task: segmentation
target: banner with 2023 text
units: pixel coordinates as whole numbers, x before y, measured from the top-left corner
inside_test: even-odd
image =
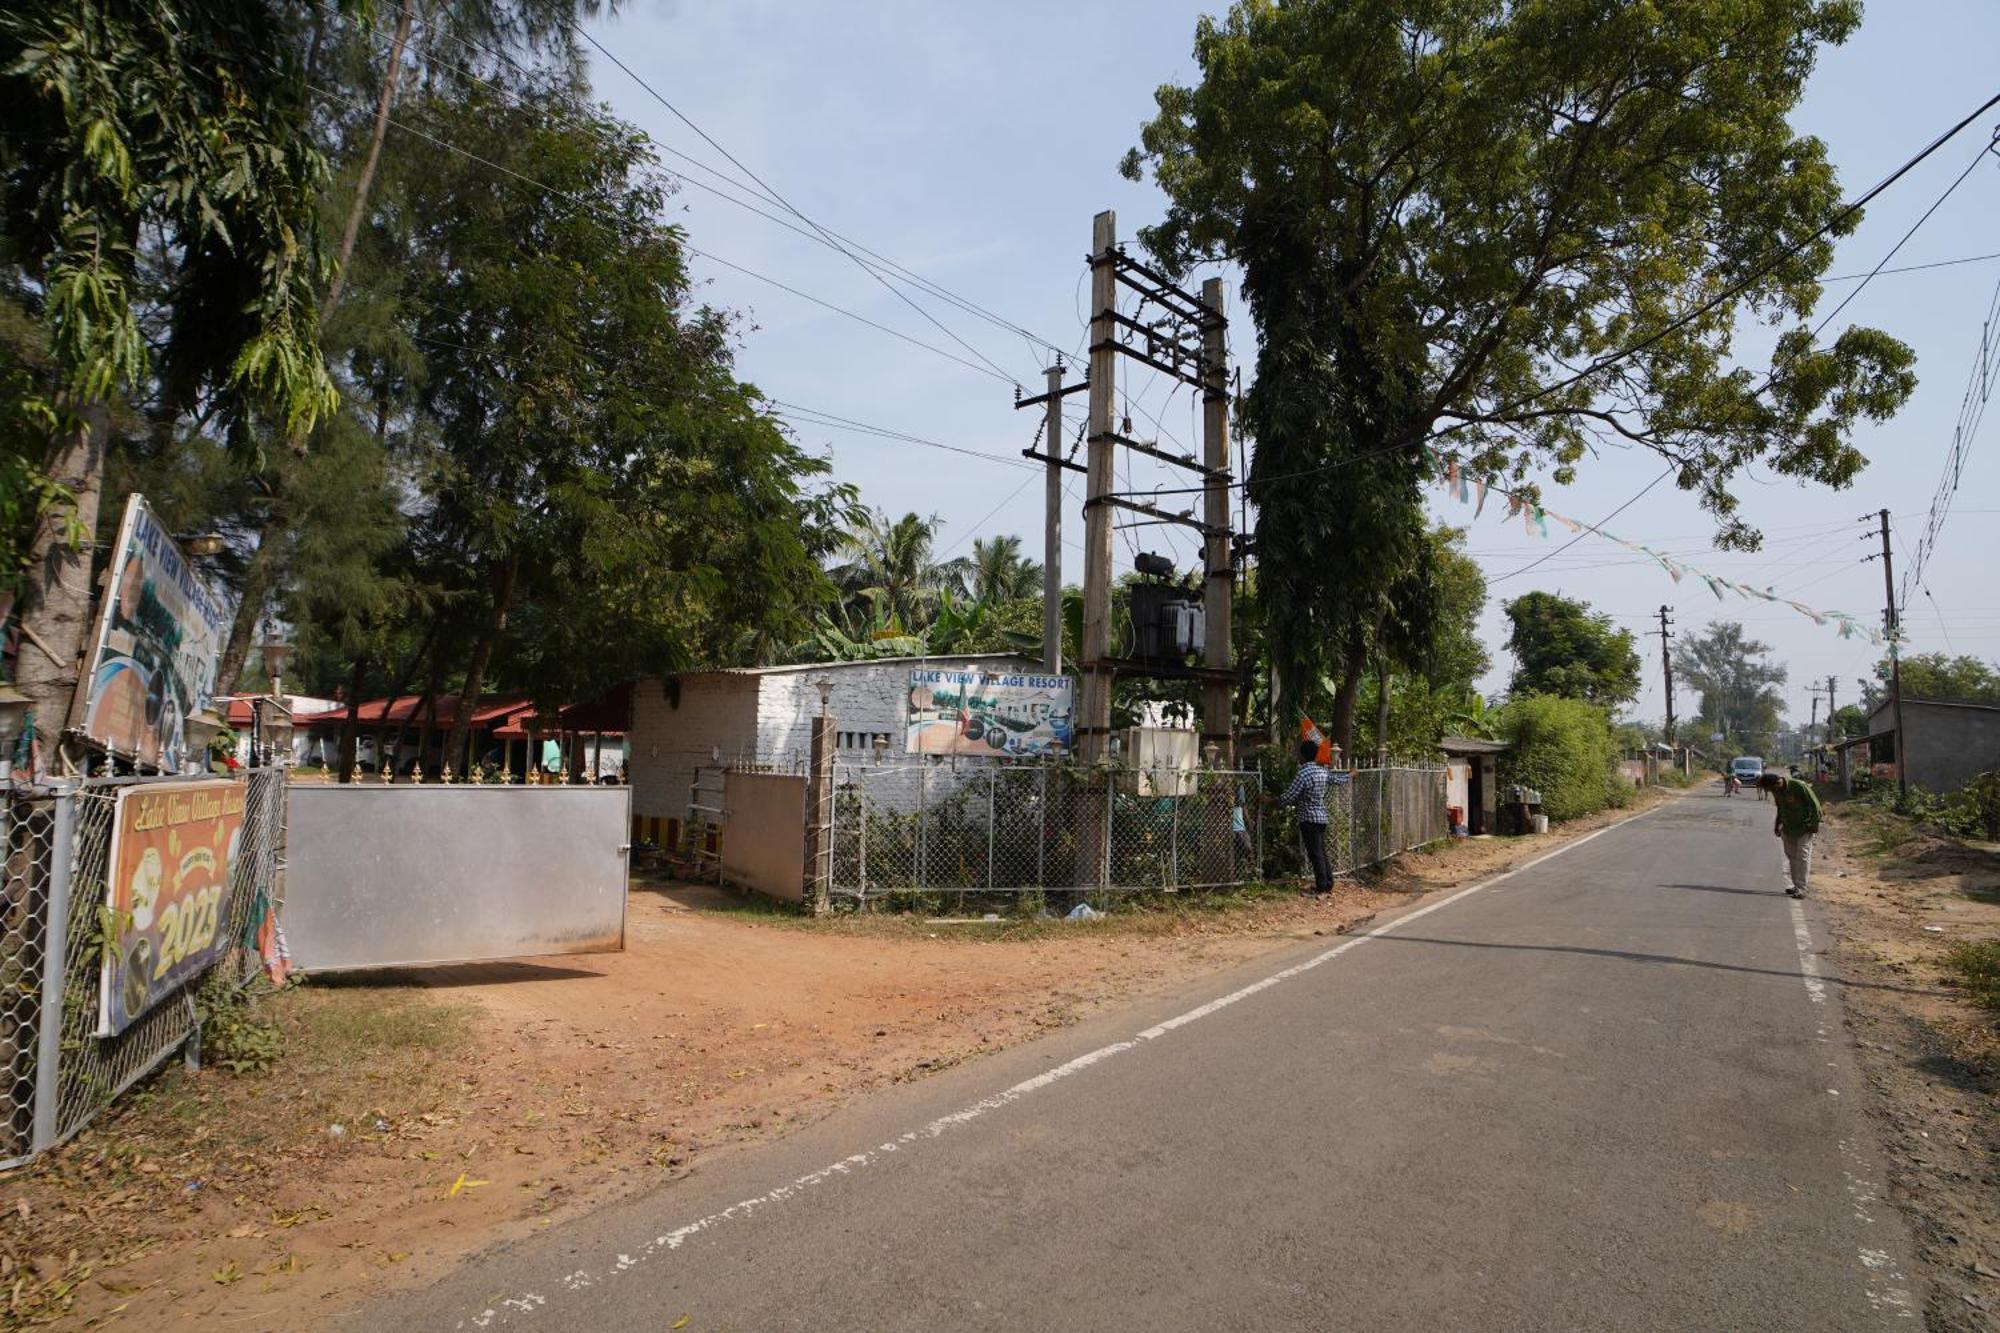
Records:
[[[99,1037],[115,1036],[222,956],[232,943],[223,936],[224,910],[244,821],[246,785],[236,780],[147,784],[121,789],[117,797],[110,850],[107,896],[109,926],[101,973]]]

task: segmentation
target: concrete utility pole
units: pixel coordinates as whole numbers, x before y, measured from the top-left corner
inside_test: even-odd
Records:
[[[1835,715],[1837,707],[1835,690],[1837,677],[1829,675],[1826,688],[1828,712],[1826,730],[1826,742],[1830,747],[1837,738],[1835,734]]]
[[[1086,763],[1095,762],[1107,752],[1113,676],[1104,659],[1110,656],[1109,634],[1112,596],[1112,507],[1100,499],[1114,491],[1113,463],[1115,450],[1113,412],[1116,370],[1116,214],[1108,209],[1094,217],[1091,256],[1091,302],[1085,523],[1084,616],[1081,650],[1082,696],[1076,730],[1079,756]]]
[[[1662,640],[1662,662],[1664,677],[1665,701],[1665,715],[1664,734],[1666,743],[1671,747],[1675,743],[1676,725],[1674,706],[1674,688],[1670,649],[1670,623],[1668,616],[1673,608],[1663,604],[1658,613],[1661,627],[1658,633]]]
[[[1044,559],[1043,665],[1048,675],[1060,674],[1062,666],[1062,556],[1061,517],[1063,494],[1061,448],[1064,431],[1062,416],[1064,368],[1060,359],[1046,373],[1045,447],[1049,456],[1045,466],[1045,536]]]
[[[1886,602],[1885,621],[1891,667],[1891,695],[1892,717],[1895,734],[1894,752],[1899,795],[1907,795],[1906,746],[1900,677],[1900,622],[1893,579],[1890,521],[1890,511],[1884,507],[1878,514],[1880,528],[1881,556],[1884,566]]]
[[[1204,482],[1205,562],[1204,601],[1205,621],[1204,666],[1214,671],[1229,671],[1233,664],[1232,623],[1233,571],[1229,526],[1229,466],[1227,368],[1223,282],[1212,277],[1203,283],[1200,300],[1212,317],[1203,331],[1202,345]],[[1234,767],[1233,703],[1235,682],[1227,678],[1209,678],[1203,684],[1202,747],[1217,746],[1222,767]]]

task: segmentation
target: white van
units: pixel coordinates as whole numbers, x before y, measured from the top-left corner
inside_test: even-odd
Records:
[[[1746,785],[1754,783],[1764,770],[1764,763],[1760,756],[1741,756],[1732,760],[1729,769],[1730,775]]]

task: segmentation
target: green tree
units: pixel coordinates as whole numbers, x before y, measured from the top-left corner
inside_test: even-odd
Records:
[[[1477,626],[1486,602],[1486,580],[1477,562],[1463,551],[1464,530],[1440,526],[1428,533],[1432,579],[1436,592],[1436,613],[1428,624],[1428,635],[1405,660],[1378,664],[1362,694],[1373,688],[1377,704],[1375,747],[1401,757],[1430,757],[1443,734],[1454,731],[1481,731],[1486,727],[1484,702],[1474,687],[1491,663]]]
[[[847,559],[831,571],[834,581],[850,600],[874,603],[885,625],[906,632],[919,632],[935,615],[942,590],[960,581],[962,565],[939,563],[935,557],[935,539],[940,520],[909,513],[892,520],[887,513],[870,509],[862,514],[846,536],[841,552]]]
[[[667,186],[644,134],[590,106],[582,88],[559,78],[508,101],[480,88],[415,110],[424,132],[475,153],[440,156],[397,197],[411,222],[399,301],[410,337],[424,357],[412,408],[423,423],[411,457],[420,499],[415,516],[434,564],[449,573],[470,619],[459,691],[470,698],[501,682],[557,704],[621,678],[688,669],[727,659],[747,642],[793,642],[829,590],[810,537],[843,521],[848,492],[811,489],[824,464],[803,455],[732,367],[729,317],[692,302],[680,231],[660,220]],[[447,756],[462,767],[466,712],[462,711]]]
[[[1837,238],[1855,227],[1822,144],[1788,126],[1821,44],[1844,41],[1860,19],[1854,0],[1683,0],[1671,5],[1538,0],[1245,0],[1195,30],[1196,85],[1167,85],[1124,170],[1135,180],[1147,166],[1170,200],[1166,218],[1142,239],[1171,270],[1226,256],[1240,265],[1260,348],[1241,420],[1259,443],[1250,478],[1266,595],[1293,631],[1273,645],[1288,690],[1331,673],[1339,682],[1335,728],[1352,706],[1351,684],[1388,637],[1407,582],[1425,580],[1419,488],[1429,443],[1446,448],[1478,477],[1572,476],[1593,434],[1615,435],[1656,453],[1719,520],[1723,545],[1754,548],[1758,535],[1736,518],[1731,480],[1754,460],[1785,476],[1844,487],[1864,462],[1848,440],[1856,420],[1892,414],[1914,387],[1909,349],[1877,331],[1856,327],[1818,348],[1804,327]],[[1735,330],[1745,318],[1783,323],[1767,383],[1730,362]]]
[[[1834,739],[1856,738],[1867,735],[1869,714],[1868,709],[1852,704],[1841,705],[1835,712],[1832,721],[1832,731]]]
[[[1904,657],[1901,662],[1901,679],[1905,698],[1974,703],[2000,703],[2000,667],[1974,656],[1931,652]],[[1865,691],[1864,704],[1870,711],[1888,696],[1892,665],[1886,656],[1874,668],[1874,680]]]
[[[354,290],[350,281],[365,267],[366,223],[383,208],[378,182],[395,172],[389,132],[400,92],[415,79],[434,92],[484,87],[494,78],[517,79],[525,61],[546,55],[558,65],[575,65],[578,56],[573,19],[612,8],[587,0],[400,0],[391,27],[374,21],[388,16],[366,6],[341,11],[317,2],[309,12],[304,74],[310,89],[323,95],[319,114],[300,127],[339,167],[325,202],[330,230],[337,236],[321,305],[329,361],[351,355],[373,341],[378,356],[391,304],[375,292]],[[299,546],[292,538],[293,508],[311,506],[323,515],[332,512],[324,498],[290,496],[298,471],[287,464],[305,449],[296,434],[255,473],[261,501],[235,544],[240,567],[223,570],[240,593],[237,614],[218,666],[218,693],[233,691],[257,626],[263,622],[271,598],[302,571],[285,562]],[[426,165],[439,150],[436,145],[403,135],[402,156]],[[388,434],[380,400],[381,380],[375,376],[371,401],[378,440]],[[321,474],[317,479],[339,483],[343,478]],[[386,48],[378,53],[378,38],[387,36]]]
[[[1567,820],[1590,814],[1616,802],[1624,789],[1615,773],[1618,746],[1605,710],[1584,700],[1546,695],[1529,695],[1511,699],[1499,712],[1497,728],[1511,746],[1500,762],[1500,780],[1503,785],[1522,785],[1542,793],[1543,808],[1552,820]]]
[[[1590,611],[1586,603],[1537,590],[1503,604],[1510,623],[1508,647],[1517,660],[1509,691],[1516,695],[1546,694],[1584,700],[1611,709],[1636,699],[1640,685],[1640,663],[1631,632],[1615,627],[1608,616]]]
[[[1037,596],[1041,590],[1043,571],[1041,565],[1023,556],[1021,539],[1013,534],[989,538],[975,538],[971,555],[964,571],[964,591],[978,601],[1001,602]]]
[[[98,526],[111,412],[117,399],[155,377],[167,420],[200,401],[237,444],[247,446],[259,413],[297,430],[332,408],[335,393],[317,347],[317,295],[324,270],[317,204],[327,175],[324,157],[298,132],[306,120],[292,6],[250,0],[230,5],[148,0],[119,4],[28,0],[0,14],[0,261],[17,267],[35,297],[33,314],[46,325],[52,372],[43,384],[42,409],[58,418],[38,474],[61,488],[62,502],[39,506],[26,541],[22,624],[34,649],[19,658],[19,682],[44,719],[65,714],[90,614],[90,562],[80,545]]]
[[[1698,720],[1702,736],[1723,732],[1725,751],[1774,756],[1784,701],[1778,688],[1788,679],[1786,667],[1766,661],[1771,646],[1745,638],[1741,624],[1718,620],[1702,634],[1683,637],[1674,648],[1674,666],[1678,677],[1699,693]]]

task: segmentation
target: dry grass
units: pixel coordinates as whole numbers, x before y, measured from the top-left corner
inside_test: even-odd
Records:
[[[282,1030],[287,1054],[273,1074],[249,1075],[188,1071],[175,1062],[99,1118],[85,1134],[0,1185],[0,1291],[0,1327],[33,1327],[66,1319],[86,1283],[117,1296],[137,1296],[147,1285],[124,1282],[117,1272],[162,1244],[202,1232],[220,1209],[260,1218],[281,1229],[297,1213],[296,1200],[278,1188],[269,1166],[317,1138],[337,1147],[327,1127],[342,1125],[342,1139],[380,1137],[376,1126],[422,1115],[449,1100],[453,1080],[440,1056],[473,1041],[474,1008],[409,993],[357,994],[345,988],[306,986],[261,1001]],[[229,1286],[251,1274],[218,1264],[210,1280]]]

